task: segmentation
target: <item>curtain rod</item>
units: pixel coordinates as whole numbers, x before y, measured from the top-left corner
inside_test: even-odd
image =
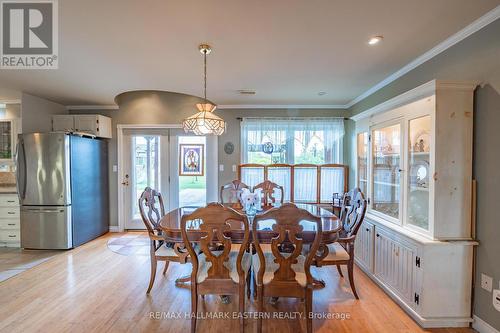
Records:
[[[339,119],[348,120],[351,118],[345,117],[309,117],[305,116],[303,117],[237,117],[236,119],[241,121],[244,119],[256,119],[254,120],[262,119],[271,120],[269,119],[284,120],[291,120],[295,119],[299,120],[306,119],[315,119],[319,120],[334,119]]]

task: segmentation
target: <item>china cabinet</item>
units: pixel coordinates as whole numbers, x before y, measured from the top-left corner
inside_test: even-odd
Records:
[[[472,238],[472,160],[473,94],[476,83],[434,80],[352,117],[356,121],[357,149],[356,181],[370,202],[356,245],[355,256],[357,264],[392,297],[423,327],[466,326],[471,322],[471,300],[473,247],[477,244]]]
[[[16,139],[17,131],[15,127],[15,121],[8,119],[2,119],[0,122],[0,161],[9,161],[13,160],[15,152]]]

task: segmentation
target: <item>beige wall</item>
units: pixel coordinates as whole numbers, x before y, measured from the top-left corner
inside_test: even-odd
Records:
[[[476,264],[476,270],[474,290],[474,314],[500,331],[500,313],[495,310],[492,305],[492,295],[480,288],[480,274],[484,273],[494,278],[493,287],[499,289],[500,273],[500,231],[499,214],[497,209],[500,184],[499,168],[500,158],[500,19],[493,23],[408,73],[402,77],[353,106],[350,110],[352,114],[356,114],[433,79],[468,80],[477,80],[482,82],[482,86],[476,90],[474,117],[475,126],[474,145],[474,177],[477,181],[477,238],[481,244],[477,247]],[[355,159],[351,157],[351,162],[354,166]]]

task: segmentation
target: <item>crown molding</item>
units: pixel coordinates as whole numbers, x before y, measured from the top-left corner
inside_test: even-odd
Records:
[[[500,5],[499,5],[461,30],[451,36],[431,49],[415,59],[397,71],[386,78],[363,93],[345,105],[347,109],[384,87],[429,60],[486,26],[500,18]]]
[[[225,105],[217,105],[217,109],[346,109],[346,105],[329,105],[331,104],[323,105],[304,105],[284,104],[280,105],[276,104],[243,104],[237,105],[239,104],[232,105],[229,104]]]
[[[117,110],[120,108],[116,105],[67,105],[66,108],[68,110]]]
[[[459,81],[437,80],[432,80],[417,87],[379,104],[373,107],[351,117],[349,118],[352,120],[357,121],[364,118],[369,117],[382,112],[393,109],[432,95],[436,93],[437,90],[469,90],[473,91],[479,84],[479,82],[473,81]]]

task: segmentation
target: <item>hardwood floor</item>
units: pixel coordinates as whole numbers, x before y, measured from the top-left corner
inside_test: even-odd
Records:
[[[25,250],[17,248],[6,248],[0,248],[0,282],[12,277],[45,261],[62,251],[47,251]]]
[[[118,234],[109,234],[76,249],[62,253],[41,264],[0,283],[0,332],[124,332],[185,332],[190,330],[190,320],[183,315],[190,311],[190,289],[175,287],[174,280],[178,277],[189,273],[191,266],[171,263],[165,276],[160,275],[164,266],[158,267],[157,278],[150,296],[145,295],[149,279],[149,257],[141,254],[125,256],[111,251],[107,246],[108,240]],[[313,308],[316,314],[328,313],[349,316],[349,319],[314,319],[313,328],[315,332],[440,332],[475,332],[471,329],[447,329],[423,330],[409,317],[380,289],[357,268],[355,274],[360,300],[356,301],[352,295],[347,281],[340,279],[335,267],[328,267],[316,271],[316,276],[325,280],[328,287],[314,293]],[[264,332],[298,332],[306,330],[304,319],[264,319]],[[198,320],[198,332],[224,332],[238,331],[238,319]],[[224,305],[217,296],[207,296],[204,301],[200,299],[199,312],[221,312],[230,314],[237,311],[237,301]],[[276,305],[266,304],[266,311],[280,311],[284,316],[293,312],[303,313],[303,304],[296,300],[280,299]],[[255,320],[247,319],[245,332],[256,332]],[[256,311],[252,300],[246,303],[248,311]],[[181,319],[165,319],[170,315],[180,313]]]

